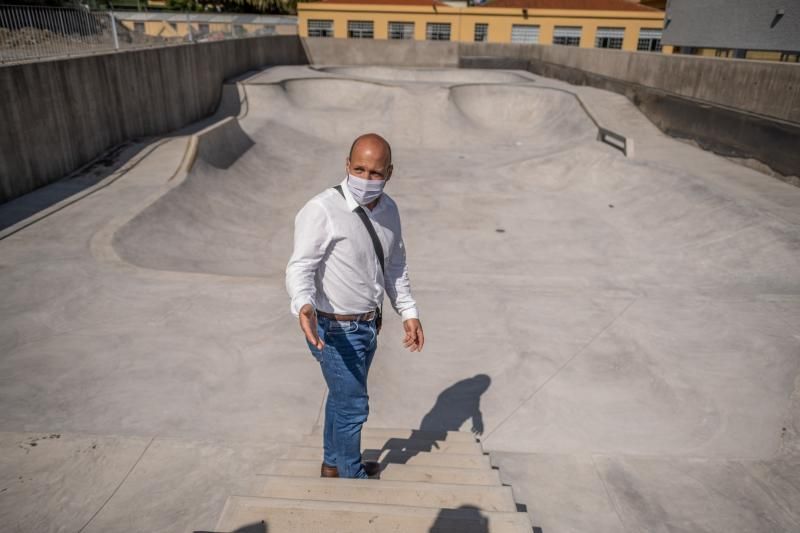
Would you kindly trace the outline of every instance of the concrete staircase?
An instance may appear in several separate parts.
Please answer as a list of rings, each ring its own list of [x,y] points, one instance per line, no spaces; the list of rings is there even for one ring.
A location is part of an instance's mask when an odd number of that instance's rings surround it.
[[[318,431],[301,440],[268,475],[258,476],[264,481],[255,495],[229,497],[216,528],[217,532],[332,533],[439,532],[478,533],[531,533],[532,529],[527,513],[517,511],[510,487],[502,485],[497,470],[493,469],[479,442],[468,432],[433,432],[413,430],[363,428],[362,441],[364,460],[379,460],[383,469],[376,479],[365,480],[320,478],[322,436]]]

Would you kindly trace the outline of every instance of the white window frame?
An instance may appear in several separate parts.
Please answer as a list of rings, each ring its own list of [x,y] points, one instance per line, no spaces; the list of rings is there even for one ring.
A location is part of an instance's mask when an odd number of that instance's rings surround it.
[[[489,23],[475,23],[474,30],[474,42],[484,42],[488,41],[488,29]],[[481,38],[478,38],[480,34]]]
[[[553,45],[572,46],[580,46],[580,42],[582,37],[582,27],[578,26],[555,26],[553,36]]]
[[[374,22],[371,20],[347,20],[347,35],[348,39],[374,39]]]
[[[513,23],[511,33],[511,42],[517,44],[538,44],[540,36],[540,25],[514,24]]]
[[[426,25],[426,40],[439,41],[451,41],[451,23],[438,23],[428,22]],[[444,30],[446,30],[446,38],[442,38],[445,36]]]
[[[334,37],[334,21],[330,19],[310,19],[308,22],[308,37],[330,38]]]
[[[622,49],[624,40],[624,35],[625,29],[617,27],[599,27],[597,30],[595,40],[595,48],[616,49]]]
[[[414,30],[415,26],[414,22],[404,21],[390,21],[388,24],[388,38],[391,40],[414,40]]]
[[[637,51],[656,52],[662,52],[662,30],[657,28],[640,28],[637,44]]]

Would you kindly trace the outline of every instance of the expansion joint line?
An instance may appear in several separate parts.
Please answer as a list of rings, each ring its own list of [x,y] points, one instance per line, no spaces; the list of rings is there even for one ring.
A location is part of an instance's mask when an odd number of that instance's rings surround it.
[[[78,531],[77,533],[82,533],[90,524],[95,518],[99,514],[118,491],[139,463],[149,448],[155,440],[156,436],[153,436],[147,444],[137,459],[109,496],[100,507]]]
[[[551,381],[557,376],[574,360],[588,349],[594,342],[598,338],[615,324],[628,310],[638,299],[636,296],[616,317],[598,332],[593,337],[565,362],[549,377],[527,397],[494,427],[483,439],[484,442],[490,438],[492,434],[504,424],[525,405],[534,398],[536,394],[540,391]]]
[[[597,465],[594,454],[591,454],[590,457],[594,471],[603,487],[608,500],[614,511],[622,527],[623,531],[628,531],[616,500],[612,496],[607,484]]]

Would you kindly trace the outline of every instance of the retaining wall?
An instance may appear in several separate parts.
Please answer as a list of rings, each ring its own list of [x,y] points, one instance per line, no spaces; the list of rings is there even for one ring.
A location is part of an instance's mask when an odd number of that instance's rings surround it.
[[[460,66],[485,68],[517,68],[578,85],[587,85],[624,94],[655,124],[668,135],[693,140],[704,148],[725,156],[757,159],[784,176],[800,176],[800,64],[765,62],[552,46],[470,43],[464,43],[459,46]]]
[[[488,57],[518,59],[577,70],[603,77],[658,89],[671,94],[792,122],[800,123],[800,65],[791,63],[769,62],[637,52],[557,46],[500,44],[488,43],[460,43],[459,58]]]
[[[267,65],[294,64],[343,65],[377,65],[419,67],[470,67],[523,69],[576,84],[590,85],[627,95],[664,132],[694,140],[704,147],[726,155],[756,158],[782,174],[800,176],[800,65],[554,46],[478,43],[329,39],[274,36],[132,51],[0,67],[0,199],[0,203],[57,180],[125,140],[170,132],[211,114],[219,102],[224,79]]]
[[[270,36],[129,51],[0,67],[0,203],[59,179],[116,145],[131,139],[161,134],[173,131],[213,113],[220,100],[223,82],[227,78],[267,65],[309,63],[302,44],[296,36]]]
[[[321,65],[384,65],[412,67],[456,67],[519,69],[581,85],[588,85],[624,94],[665,133],[695,141],[703,147],[723,155],[756,159],[787,176],[800,176],[800,90],[800,64],[765,62],[559,46],[483,43],[388,41],[309,38],[305,40],[311,62]]]

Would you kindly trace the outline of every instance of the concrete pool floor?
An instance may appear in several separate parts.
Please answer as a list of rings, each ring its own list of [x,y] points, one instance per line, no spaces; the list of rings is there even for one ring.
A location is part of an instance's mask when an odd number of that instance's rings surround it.
[[[510,71],[278,67],[244,80],[245,104],[231,136],[206,141],[189,175],[179,173],[188,138],[170,137],[130,164],[123,176],[0,241],[0,523],[10,531],[186,531],[212,528],[228,494],[245,492],[295,442],[319,423],[325,385],[289,310],[283,283],[295,212],[310,196],[343,178],[344,157],[353,137],[367,130],[384,134],[393,144],[396,172],[387,190],[401,208],[412,282],[426,332],[426,351],[416,355],[402,350],[399,319],[389,313],[370,378],[370,427],[475,428],[517,497],[543,532],[796,531],[800,528],[800,378],[800,189],[660,134],[623,96]],[[598,141],[596,122],[635,141],[634,158]]]

